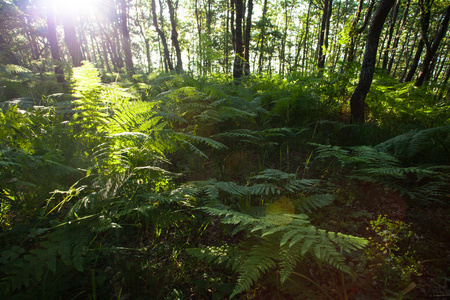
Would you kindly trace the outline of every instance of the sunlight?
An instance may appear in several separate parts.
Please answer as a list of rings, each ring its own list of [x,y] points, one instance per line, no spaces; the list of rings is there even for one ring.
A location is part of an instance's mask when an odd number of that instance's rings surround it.
[[[80,13],[95,14],[100,7],[101,0],[45,0],[48,4],[53,4],[55,9],[57,13],[61,13],[82,14]]]

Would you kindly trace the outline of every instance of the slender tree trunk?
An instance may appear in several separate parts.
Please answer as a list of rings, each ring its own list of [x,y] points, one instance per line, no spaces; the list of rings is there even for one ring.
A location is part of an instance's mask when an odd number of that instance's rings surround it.
[[[438,32],[433,40],[431,47],[427,47],[426,53],[422,63],[422,67],[420,71],[417,79],[414,86],[422,86],[424,83],[427,76],[428,76],[434,61],[436,52],[437,52],[439,45],[441,41],[444,37],[448,28],[450,17],[450,4],[444,13],[444,17]]]
[[[325,64],[326,53],[325,53],[328,48],[328,38],[330,21],[332,8],[332,0],[324,0],[321,26],[318,44],[317,48],[318,52],[318,61],[317,66],[320,70],[324,68]]]
[[[340,28],[338,27],[340,26],[335,26],[334,32],[333,37],[334,35],[333,44],[333,48],[332,46],[333,51],[334,63],[332,68],[331,69],[332,72],[334,72],[337,65],[340,60],[341,62],[340,57],[341,45],[338,41]],[[341,3],[339,0],[336,15],[337,15],[335,23],[337,24],[341,24],[342,11],[341,8]]]
[[[226,25],[226,29],[224,45],[225,53],[224,52],[225,58],[225,74],[229,74],[229,34],[230,10],[230,3],[231,2],[227,1],[227,8]]]
[[[363,0],[360,0],[358,8],[353,22],[350,31],[350,43],[347,49],[347,68],[351,66],[349,65],[354,62],[356,54],[356,45],[359,39],[360,34],[364,31],[368,24],[374,5],[374,0],[372,0],[366,13],[363,23],[359,28],[357,27],[362,11],[363,4]]]
[[[302,65],[302,74],[303,76],[306,72],[306,67],[305,62],[306,64],[307,48],[307,43],[309,31],[310,15],[311,8],[313,1],[314,0],[310,0],[309,3],[308,7],[307,16],[305,27],[305,34],[303,42],[303,46]]]
[[[357,87],[351,98],[350,102],[352,119],[357,122],[363,123],[365,121],[364,110],[365,99],[372,83],[375,66],[378,45],[382,29],[388,14],[395,2],[395,0],[381,0],[381,1],[375,13],[372,18],[367,38],[365,49],[364,57],[361,69],[359,82]]]
[[[212,0],[208,0],[207,4],[206,17],[206,36],[208,44],[208,45],[212,45],[212,38],[211,40],[212,34],[212,25],[211,27],[213,15],[212,8]],[[210,55],[209,56],[210,51],[205,52],[207,53],[205,63],[205,69],[206,71],[211,73],[212,71],[212,64],[211,60]]]
[[[73,67],[77,67],[81,66],[81,62],[83,58],[79,41],[78,41],[75,27],[75,23],[74,16],[70,14],[65,14],[63,25],[64,29],[65,41],[69,52],[72,58]]]
[[[409,8],[411,0],[407,0],[402,18],[401,24],[397,30],[393,45],[391,52],[391,54],[387,69],[390,74],[392,72],[391,71],[399,42],[400,38],[400,36],[406,23],[407,18],[409,10]]]
[[[140,19],[144,20],[145,19],[142,12],[138,7],[138,2],[136,2],[136,14],[135,23],[139,29],[140,35],[144,42],[146,51],[147,67],[148,73],[152,72],[152,63],[151,58],[150,43],[150,39],[145,32],[141,22]]]
[[[151,0],[153,1],[151,2],[152,8],[153,24],[161,40],[161,42],[163,46],[164,59],[167,63],[167,64],[169,71],[173,71],[174,69],[170,56],[170,55],[166,39],[164,32],[159,27],[157,19],[156,6],[155,0]]]
[[[297,36],[297,41],[298,41],[296,45],[296,50],[295,54],[294,63],[292,69],[289,71],[293,72],[297,72],[297,70],[299,66],[299,61],[301,50],[301,44],[303,40],[303,32],[299,35],[301,36]]]
[[[62,63],[60,55],[60,51],[58,43],[56,28],[53,5],[47,8],[47,38],[49,43],[53,61],[55,65],[55,72],[56,78],[58,83],[65,83],[64,72],[62,67]],[[0,40],[4,38],[0,36]]]
[[[111,69],[109,60],[108,55],[111,53],[108,50],[105,40],[102,38],[100,38],[101,42],[101,47],[103,51],[103,56],[105,60],[106,68],[108,72],[111,72]],[[97,46],[98,50],[100,48],[98,44]],[[110,54],[110,56],[112,60],[112,56]],[[114,62],[113,64],[113,69],[114,67]]]
[[[243,48],[243,34],[242,27],[243,11],[244,9],[243,4],[243,0],[235,0],[235,6],[236,14],[235,27],[236,43],[235,56],[233,72],[233,76],[235,84],[239,84],[241,78],[243,74],[243,61],[244,57]]]
[[[111,46],[114,50],[116,61],[117,66],[119,70],[123,68],[124,68],[124,63],[122,55],[121,46],[120,47],[121,42],[120,35],[119,36],[118,26],[114,26],[113,31],[113,35],[112,42]]]
[[[104,69],[108,69],[108,72],[110,72],[109,65],[104,62],[107,61],[107,57],[104,59],[102,56],[98,42],[94,37],[93,35],[90,35],[92,46],[93,44],[94,53],[95,51],[97,52],[98,60],[100,60],[101,68]],[[105,51],[104,53],[106,53]],[[95,57],[95,54],[94,55]]]
[[[383,69],[387,70],[388,66],[389,58],[389,52],[391,51],[390,46],[393,36],[394,32],[400,4],[401,4],[401,0],[397,0],[397,3],[394,8],[392,13],[390,25],[388,33],[387,42],[384,52],[382,66]]]
[[[127,19],[128,14],[127,11],[127,5],[125,1],[126,0],[120,0],[119,5],[120,3],[120,12],[119,17],[120,25],[120,29],[122,36],[122,48],[125,55],[125,62],[127,73],[133,75],[135,70],[134,71],[134,66],[132,56],[130,40],[130,36],[128,28]]]
[[[402,74],[402,75],[399,81],[400,83],[405,82],[405,78],[407,75],[408,70],[413,53],[414,49],[413,47],[416,43],[419,34],[417,30],[414,35],[414,38],[411,47],[408,47],[409,42],[409,36],[406,38],[402,46],[401,54],[407,49],[405,56],[405,61],[404,68]],[[400,63],[400,57],[397,61],[396,66],[394,72],[394,77],[395,75],[396,69],[397,69]]]
[[[177,25],[177,21],[176,21],[174,8],[171,0],[167,0],[168,5],[169,9],[170,18],[172,30],[171,40],[172,38],[172,44],[174,47],[176,52],[177,62],[175,69],[177,72],[181,72],[183,68],[181,52],[178,39]]]
[[[250,47],[251,31],[251,27],[253,8],[253,0],[248,0],[248,4],[247,17],[245,30],[244,41],[244,65],[243,67],[245,75],[248,76],[250,75]]]
[[[260,36],[260,45],[259,49],[260,49],[258,65],[258,74],[261,74],[262,72],[262,67],[264,54],[265,38],[266,23],[267,5],[267,0],[264,0],[262,16],[262,26]]]
[[[106,31],[103,27],[104,26],[99,25],[103,37],[102,40],[102,48],[109,53],[113,67],[113,69],[116,73],[120,68],[119,61],[114,43],[113,42]],[[107,59],[107,55],[105,54],[106,59]]]
[[[447,57],[444,57],[444,58],[440,60],[440,64],[438,69],[435,75],[434,76],[434,80],[437,82],[447,61]],[[445,50],[448,52],[448,49]]]
[[[428,41],[428,32],[431,15],[431,0],[419,0],[418,2],[421,14],[420,19],[420,28],[421,38],[419,41],[418,47],[411,67],[405,79],[405,83],[411,81],[418,67],[419,63],[423,50],[424,46],[428,46],[429,42]]]
[[[422,54],[425,43],[423,39],[421,38],[419,41],[415,55],[411,66],[404,80],[404,82],[410,82],[412,79],[416,70],[417,70],[419,64],[420,58]]]
[[[202,25],[200,13],[198,7],[198,0],[195,0],[195,12],[197,29],[198,37],[198,56],[199,56],[197,60],[198,68],[200,72],[200,75],[204,74],[203,73],[204,60],[203,53],[203,46],[202,29]]]

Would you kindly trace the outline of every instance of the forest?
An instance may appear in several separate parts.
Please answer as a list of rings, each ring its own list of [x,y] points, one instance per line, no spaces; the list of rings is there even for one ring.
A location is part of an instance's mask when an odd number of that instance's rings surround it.
[[[450,291],[450,0],[0,0],[0,295],[2,299],[337,299],[449,299]]]

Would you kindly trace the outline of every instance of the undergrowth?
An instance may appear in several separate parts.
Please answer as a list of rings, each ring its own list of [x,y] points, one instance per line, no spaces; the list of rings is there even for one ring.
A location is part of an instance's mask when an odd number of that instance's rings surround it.
[[[446,242],[427,236],[427,229],[417,225],[407,210],[448,209],[450,130],[445,106],[433,98],[426,99],[430,110],[417,110],[399,105],[405,99],[420,97],[428,91],[379,79],[369,99],[371,122],[363,127],[348,123],[346,108],[348,90],[340,86],[351,79],[350,75],[332,75],[316,78],[262,76],[245,79],[237,88],[225,77],[198,78],[186,75],[135,76],[130,80],[100,74],[90,63],[73,70],[70,103],[47,98],[41,105],[25,109],[12,105],[0,111],[0,155],[1,243],[0,254],[1,294],[10,299],[39,298],[46,299],[73,298],[108,299],[112,298],[199,299],[241,298],[246,299],[357,299],[368,296],[405,298],[428,295],[424,286],[433,284],[429,274],[435,274],[436,282],[446,281],[441,269],[427,268],[426,261],[440,258],[427,257],[427,250]],[[27,70],[0,69],[3,82],[12,76],[28,76]],[[394,122],[401,122],[405,127],[393,127]],[[410,100],[418,107],[425,103]]]

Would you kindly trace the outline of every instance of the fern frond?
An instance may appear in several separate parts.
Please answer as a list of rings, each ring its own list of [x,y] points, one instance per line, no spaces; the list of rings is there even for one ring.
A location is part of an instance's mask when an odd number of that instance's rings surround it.
[[[308,212],[312,212],[312,211],[326,206],[330,204],[335,200],[335,196],[331,194],[315,194],[317,195],[312,195],[304,197],[302,197],[297,201],[297,208],[301,211]]]
[[[0,67],[1,72],[3,72],[9,74],[23,74],[32,73],[30,70],[22,66],[12,64],[8,64],[6,65],[1,65]]]
[[[210,215],[215,216],[222,217],[222,222],[225,224],[230,224],[234,225],[238,224],[242,226],[245,226],[258,223],[260,222],[260,220],[247,214],[241,213],[230,209],[224,205],[218,204],[213,207],[201,207],[200,209]]]
[[[425,162],[450,163],[450,126],[444,126],[420,130],[415,130],[397,136],[382,143],[378,144],[375,148],[381,151],[390,153],[402,160],[412,162]]]
[[[261,278],[261,276],[269,270],[275,268],[277,263],[275,261],[278,257],[278,253],[277,255],[278,248],[276,244],[269,240],[263,239],[261,244],[254,245],[248,253],[243,262],[238,269],[239,274],[235,288],[230,296],[230,299],[242,292],[250,289],[253,284]]]
[[[227,147],[221,143],[214,140],[210,138],[184,133],[176,133],[176,135],[182,139],[190,140],[195,142],[204,144],[215,149],[222,150],[227,149]]]

